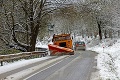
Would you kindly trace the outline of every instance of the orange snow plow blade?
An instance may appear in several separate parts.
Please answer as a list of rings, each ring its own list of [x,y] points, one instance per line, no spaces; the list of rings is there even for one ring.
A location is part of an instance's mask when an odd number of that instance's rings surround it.
[[[50,55],[53,55],[51,56],[56,55],[74,55],[74,51],[72,49],[61,47],[57,45],[49,44],[48,46],[50,51]]]

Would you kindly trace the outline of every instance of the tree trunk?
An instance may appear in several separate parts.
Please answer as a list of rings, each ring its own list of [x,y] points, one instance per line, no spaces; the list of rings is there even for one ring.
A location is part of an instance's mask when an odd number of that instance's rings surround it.
[[[82,38],[84,38],[84,30],[82,28]]]
[[[29,42],[29,36],[28,29],[29,31],[28,27],[28,23],[27,25],[28,19],[27,21],[28,16],[27,12],[25,12],[25,16],[26,26],[26,32],[27,30],[26,37],[26,42],[28,46]],[[26,9],[27,7],[27,3],[25,1],[24,5]]]
[[[99,35],[101,41],[102,40],[102,36],[101,27],[101,21],[96,23],[99,25],[98,26],[98,30],[99,32],[98,31]]]
[[[107,31],[106,29],[104,33],[105,39],[107,38]]]
[[[30,49],[29,47],[28,51],[35,51],[36,38],[36,36],[34,35],[32,35],[32,38],[30,42]]]
[[[36,41],[34,29],[34,25],[33,14],[34,16],[33,7],[33,0],[30,0],[30,11],[29,15],[30,13],[29,17],[30,21],[30,26],[31,30],[30,33],[31,31],[30,36],[30,46],[28,50],[29,51],[34,51],[35,49],[35,45]]]
[[[33,35],[32,33],[30,44],[30,48],[29,51],[35,51],[35,48],[37,36],[39,31],[39,26],[40,28],[39,24],[41,23],[38,23],[35,27],[33,31]]]

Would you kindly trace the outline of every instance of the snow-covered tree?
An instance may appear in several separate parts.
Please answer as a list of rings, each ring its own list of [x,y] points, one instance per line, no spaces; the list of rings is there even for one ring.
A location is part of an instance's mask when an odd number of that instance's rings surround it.
[[[13,0],[5,0],[7,1],[3,3],[4,5],[2,7],[3,11],[1,12],[3,13],[5,18],[4,19],[5,22],[3,22],[4,24],[2,25],[6,27],[3,29],[7,28],[9,32],[8,33],[10,37],[9,37],[11,41],[11,42],[7,44],[10,45],[10,43],[12,43],[14,47],[14,43],[15,44],[20,47],[21,47],[26,51],[34,51],[35,49],[36,40],[39,32],[43,27],[45,28],[47,24],[50,19],[50,17],[51,13],[52,13],[56,10],[65,6],[66,6],[65,0],[60,1],[54,0],[17,0],[19,1]],[[8,7],[9,5],[9,9]]]

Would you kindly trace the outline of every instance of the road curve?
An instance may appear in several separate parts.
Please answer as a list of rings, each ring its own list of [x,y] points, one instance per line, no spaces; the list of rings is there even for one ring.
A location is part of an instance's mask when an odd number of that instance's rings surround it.
[[[55,64],[56,65],[53,65],[43,70],[39,71],[36,73],[30,76],[23,80],[90,80],[91,73],[96,70],[92,67],[96,66],[97,63],[94,62],[96,62],[95,60],[95,56],[98,55],[94,52],[90,51],[77,51],[74,53],[76,54],[68,58],[66,58],[60,62]]]

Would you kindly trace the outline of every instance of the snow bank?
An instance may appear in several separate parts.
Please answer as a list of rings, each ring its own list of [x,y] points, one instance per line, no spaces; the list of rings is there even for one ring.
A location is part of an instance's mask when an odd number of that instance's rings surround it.
[[[99,53],[97,57],[97,67],[99,70],[100,75],[101,79],[102,80],[120,80],[120,39],[111,39],[113,40],[109,39],[106,39],[104,40],[99,44],[94,47],[90,48],[87,49],[90,50],[95,51]]]
[[[39,58],[27,60],[23,60],[12,63],[10,63],[0,67],[0,74],[13,70],[27,65],[40,61],[45,60],[52,57],[48,56],[46,57]]]

